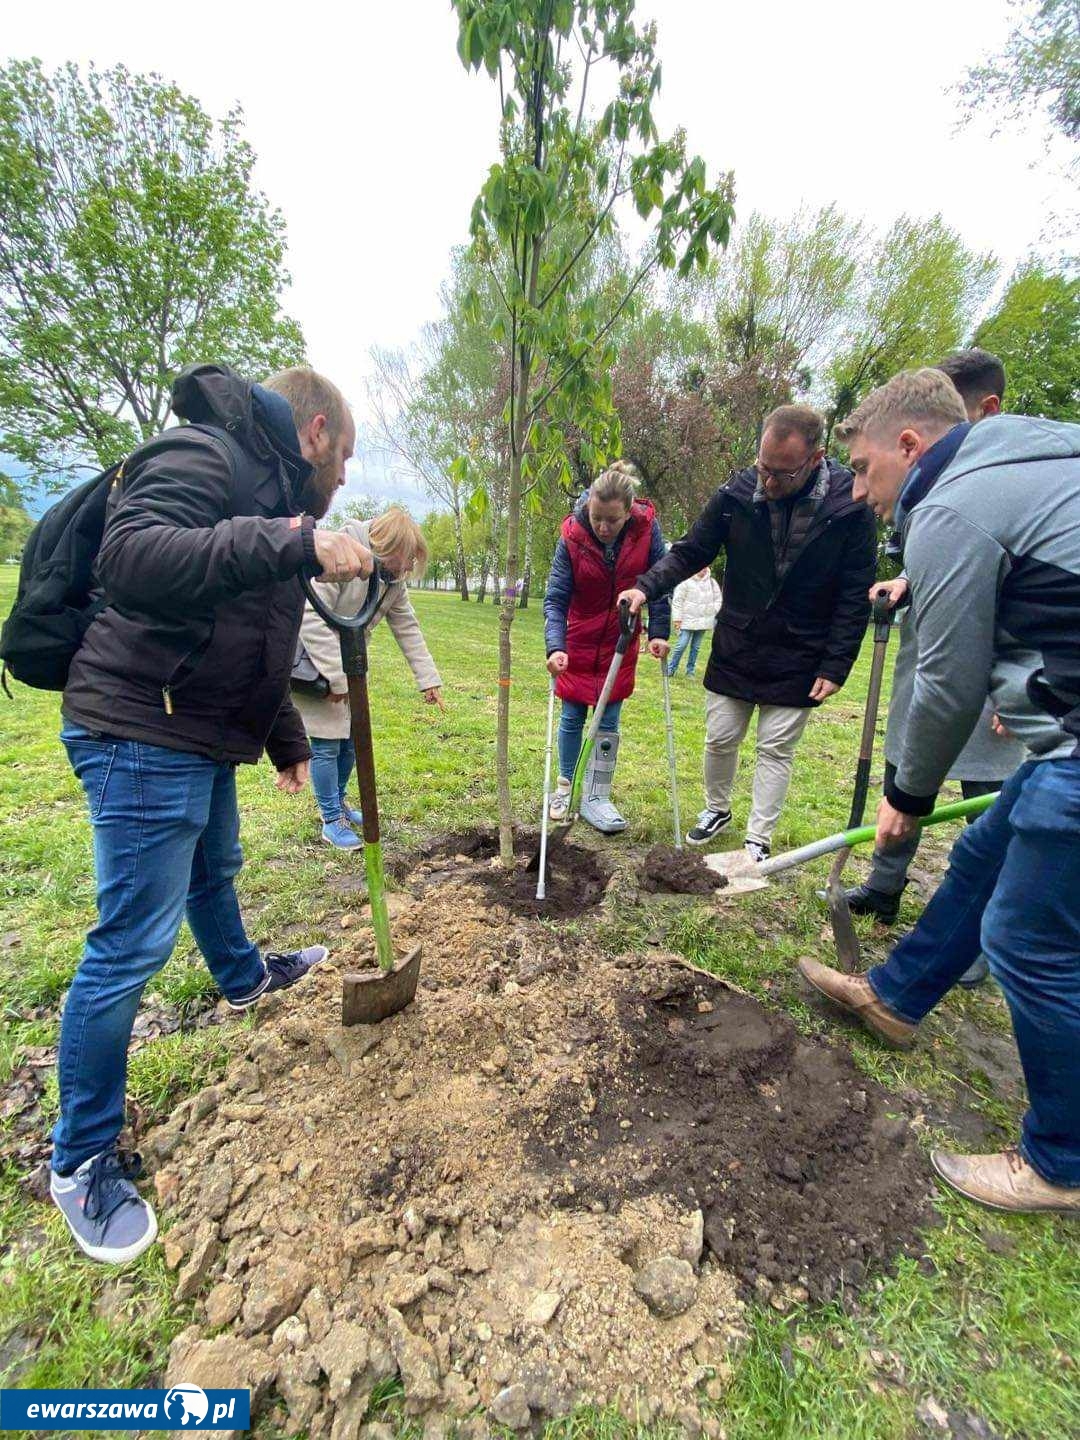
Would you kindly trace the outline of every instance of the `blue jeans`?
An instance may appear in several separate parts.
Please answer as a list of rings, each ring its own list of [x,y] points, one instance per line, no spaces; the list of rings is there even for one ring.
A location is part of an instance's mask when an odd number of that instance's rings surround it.
[[[90,932],[64,1008],[58,1052],[61,1115],[54,1130],[53,1169],[65,1175],[115,1142],[123,1126],[128,1042],[143,989],[170,957],[184,914],[212,974],[224,994],[238,1000],[259,989],[266,971],[258,950],[245,933],[232,880],[242,866],[234,766],[193,754],[89,732],[66,723],[61,737],[87,798],[93,832],[98,922]]]
[[[583,740],[583,733],[589,707],[583,703],[563,699],[558,730],[559,773],[562,778],[571,779],[578,760]],[[622,701],[607,703],[602,719],[600,729],[609,732],[618,730]]]
[[[342,816],[346,787],[354,766],[354,752],[351,739],[324,739],[308,737],[312,749],[311,772],[312,788],[324,823],[331,824]]]
[[[667,672],[669,677],[673,676],[677,671],[682,656],[689,647],[689,656],[687,662],[686,673],[688,677],[694,674],[702,640],[707,632],[700,630],[689,630],[681,628],[668,661]]]
[[[869,971],[869,982],[880,1000],[903,1018],[917,1024],[958,980],[982,949],[1008,1003],[1031,1104],[1022,1124],[1021,1150],[1027,1160],[1048,1183],[1080,1187],[1080,758],[1025,763],[1005,784],[995,805],[962,833],[952,849],[948,873],[913,930],[895,948],[887,961]]]

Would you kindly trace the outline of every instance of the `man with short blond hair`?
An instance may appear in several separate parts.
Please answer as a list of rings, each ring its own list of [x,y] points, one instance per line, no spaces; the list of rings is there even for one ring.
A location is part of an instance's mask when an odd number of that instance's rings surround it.
[[[824,457],[822,417],[808,405],[779,406],[765,419],[756,464],[736,473],[711,499],[692,529],[624,595],[634,612],[713,563],[722,548],[726,555],[722,605],[716,620],[706,678],[705,807],[686,837],[690,845],[707,845],[732,823],[730,800],[740,748],[755,710],[758,716],[752,805],[744,845],[754,860],[766,859],[791,779],[795,749],[812,710],[842,687],[857,656],[870,609],[866,594],[876,567],[876,532],[871,515],[851,497],[851,472]]]
[[[900,530],[914,604],[918,660],[902,748],[878,812],[877,843],[905,842],[935,805],[938,789],[981,715],[987,694],[1006,728],[1025,744],[1028,756],[991,807],[953,846],[948,874],[911,933],[867,976],[848,976],[808,959],[799,965],[809,982],[893,1044],[910,1045],[917,1025],[983,951],[1009,1005],[1030,1099],[1018,1149],[990,1155],[932,1154],[939,1175],[968,1197],[1002,1210],[1080,1212],[1080,644],[1080,426],[1000,414],[972,426],[950,380],[936,369],[903,373],[870,395],[843,425],[855,474],[854,494]]]

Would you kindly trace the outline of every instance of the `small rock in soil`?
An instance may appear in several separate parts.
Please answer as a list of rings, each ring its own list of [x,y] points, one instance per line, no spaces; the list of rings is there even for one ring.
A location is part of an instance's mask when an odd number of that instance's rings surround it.
[[[519,1383],[504,1388],[495,1395],[490,1407],[490,1415],[499,1424],[516,1431],[526,1430],[531,1425],[531,1413],[527,1402],[525,1386]]]
[[[691,1307],[696,1296],[696,1281],[692,1267],[687,1260],[668,1255],[648,1263],[634,1278],[634,1289],[656,1315],[666,1319],[681,1315]]]

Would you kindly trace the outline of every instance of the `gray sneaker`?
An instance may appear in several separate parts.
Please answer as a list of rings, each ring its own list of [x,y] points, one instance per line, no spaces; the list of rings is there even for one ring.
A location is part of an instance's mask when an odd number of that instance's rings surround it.
[[[71,1176],[63,1177],[53,1171],[50,1180],[50,1194],[61,1212],[79,1248],[90,1258],[101,1262],[119,1264],[130,1262],[145,1251],[156,1239],[158,1226],[153,1208],[140,1197],[132,1181],[141,1173],[141,1161],[137,1155],[121,1156],[115,1145],[83,1163]]]
[[[235,1010],[244,1010],[254,1004],[261,995],[291,986],[306,975],[311,968],[328,957],[330,951],[323,945],[314,945],[295,952],[267,952],[264,958],[266,972],[263,978],[251,992],[241,997],[225,997],[229,1006]]]

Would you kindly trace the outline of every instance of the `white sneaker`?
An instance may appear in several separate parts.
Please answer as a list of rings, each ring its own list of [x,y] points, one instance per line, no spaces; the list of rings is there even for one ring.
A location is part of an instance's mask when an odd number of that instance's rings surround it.
[[[571,780],[559,777],[557,783],[557,788],[550,798],[548,815],[550,820],[557,822],[565,821],[568,817],[570,805],[571,791]]]

